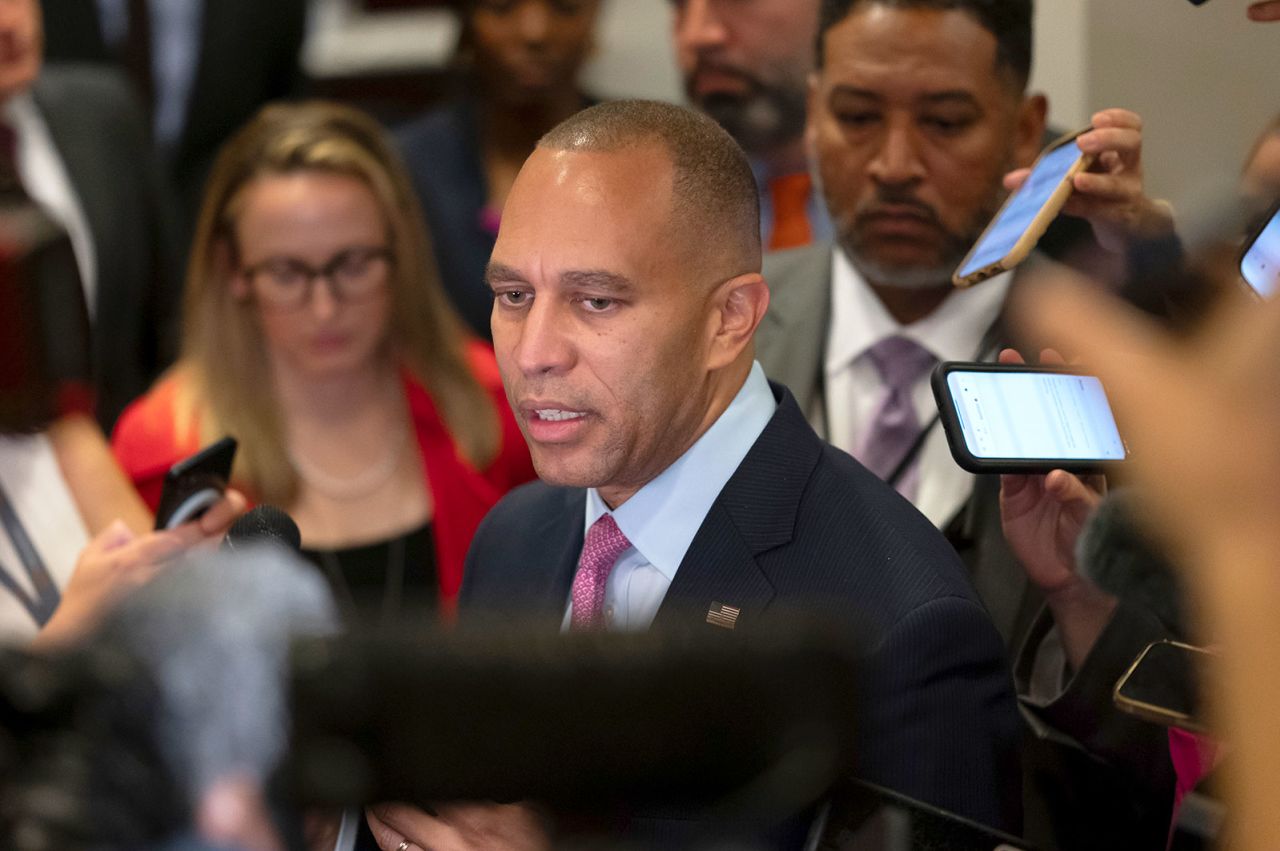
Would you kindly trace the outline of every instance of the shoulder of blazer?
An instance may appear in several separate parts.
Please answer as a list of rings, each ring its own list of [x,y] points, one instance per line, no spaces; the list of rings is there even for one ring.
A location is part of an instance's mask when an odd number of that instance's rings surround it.
[[[121,117],[125,120],[136,119],[143,128],[141,106],[126,77],[118,70],[102,64],[70,62],[45,63],[30,90],[33,97],[43,113],[60,114],[69,109],[81,115],[87,113],[105,120]]]
[[[770,291],[770,305],[756,333],[756,353],[769,378],[788,386],[801,410],[808,413],[821,393],[821,376],[830,312],[830,290],[832,246],[826,242],[766,255],[762,271]]]
[[[815,467],[822,456],[823,443],[807,422],[790,391],[778,384],[770,383],[778,402],[778,409],[715,501],[725,511],[752,552],[757,554],[790,542],[794,532],[796,513]]]

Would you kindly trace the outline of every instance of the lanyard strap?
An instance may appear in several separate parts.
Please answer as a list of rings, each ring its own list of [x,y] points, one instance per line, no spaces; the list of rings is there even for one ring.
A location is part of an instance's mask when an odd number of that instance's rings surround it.
[[[39,626],[45,626],[60,602],[60,593],[41,557],[37,551],[2,487],[0,487],[0,520],[28,576],[36,594],[34,599],[19,585],[17,580],[4,566],[0,564],[0,584],[17,598]]]

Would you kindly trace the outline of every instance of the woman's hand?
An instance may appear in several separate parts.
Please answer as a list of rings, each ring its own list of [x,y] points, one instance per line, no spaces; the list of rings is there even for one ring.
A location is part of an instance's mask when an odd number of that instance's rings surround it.
[[[33,648],[49,648],[71,643],[88,631],[114,603],[161,572],[181,554],[193,548],[216,546],[230,526],[245,510],[246,500],[238,491],[228,490],[220,500],[212,505],[200,518],[172,529],[136,534],[123,521],[116,521],[92,539],[79,556],[75,569],[62,593],[62,601],[33,643]]]

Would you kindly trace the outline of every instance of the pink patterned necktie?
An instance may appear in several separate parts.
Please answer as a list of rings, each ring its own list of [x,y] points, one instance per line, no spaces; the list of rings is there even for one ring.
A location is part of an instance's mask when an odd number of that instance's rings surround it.
[[[611,514],[605,513],[593,523],[586,535],[572,587],[571,630],[589,630],[602,628],[606,583],[618,557],[632,545],[619,528]]]
[[[865,466],[883,480],[887,479],[907,457],[919,435],[921,427],[912,397],[913,386],[935,363],[934,355],[912,340],[902,336],[891,336],[876,343],[867,353],[886,387],[886,394],[876,411],[869,429],[853,454]],[[908,499],[914,498],[918,476],[918,464],[912,462],[896,484],[897,490]]]

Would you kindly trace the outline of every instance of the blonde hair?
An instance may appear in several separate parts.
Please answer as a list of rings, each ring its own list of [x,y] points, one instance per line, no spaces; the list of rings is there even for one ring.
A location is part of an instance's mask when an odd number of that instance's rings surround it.
[[[252,301],[235,298],[230,279],[236,264],[234,226],[242,191],[258,177],[312,171],[356,177],[370,189],[384,214],[392,260],[387,278],[391,307],[389,345],[395,358],[424,384],[463,457],[479,470],[490,464],[499,449],[500,427],[493,400],[469,370],[461,323],[443,293],[422,214],[404,167],[379,124],[362,112],[342,105],[315,101],[266,106],[222,147],[207,183],[189,261],[184,299],[182,356],[176,368],[183,379],[176,413],[178,434],[199,422],[203,440],[230,433],[241,441],[233,477],[261,500],[289,505],[298,495],[298,478],[286,450],[282,417],[273,393],[260,391],[268,372],[266,347]]]

